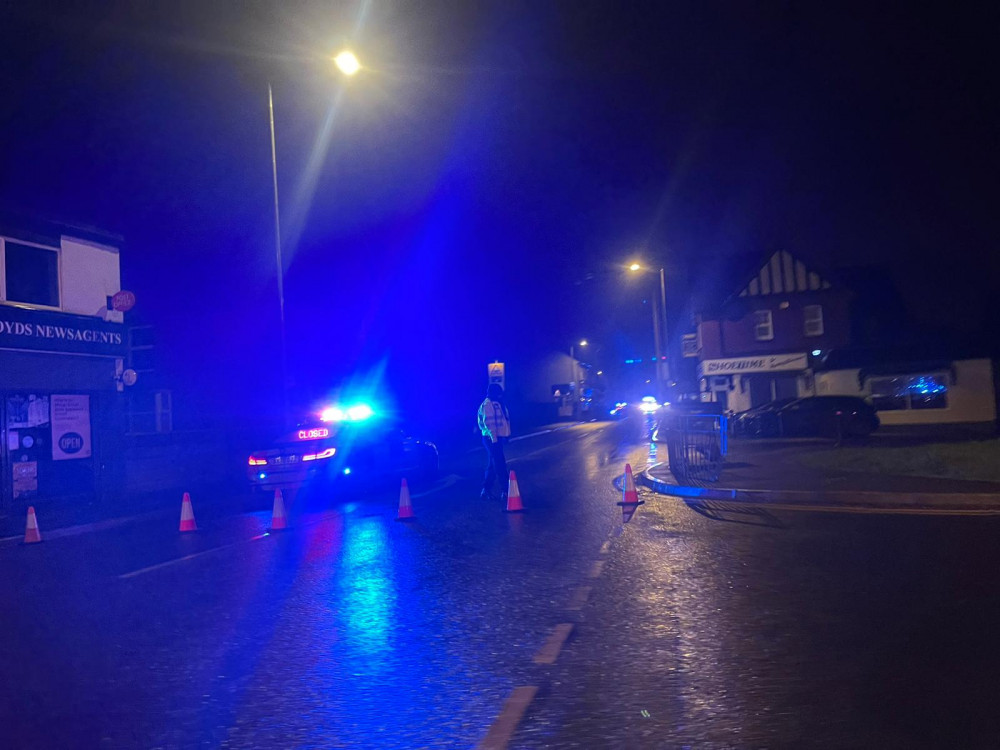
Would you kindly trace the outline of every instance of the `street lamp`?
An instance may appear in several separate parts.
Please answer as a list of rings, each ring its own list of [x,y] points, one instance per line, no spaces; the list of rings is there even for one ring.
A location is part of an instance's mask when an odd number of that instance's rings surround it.
[[[361,68],[360,63],[354,53],[348,50],[344,50],[337,54],[333,59],[340,71],[347,76],[354,76]]]
[[[285,317],[285,304],[283,278],[283,266],[281,242],[278,183],[277,170],[275,128],[272,84],[268,81],[268,101],[270,130],[275,232],[275,251],[279,308],[283,417],[285,422],[289,422],[287,343]],[[362,68],[355,54],[345,49],[333,58],[337,68],[345,75],[353,76]]]
[[[653,308],[653,322],[657,364],[656,369],[657,379],[660,380],[661,367],[664,361],[661,357],[661,348],[664,355],[669,356],[669,340],[667,322],[665,284],[665,270],[662,266],[658,270],[660,286],[660,305],[662,313],[662,321],[656,312],[654,303]],[[652,267],[648,269],[638,262],[634,262],[627,266],[630,272],[653,271]],[[668,360],[666,370],[668,379],[670,370]],[[662,332],[662,348],[661,345],[661,330]]]

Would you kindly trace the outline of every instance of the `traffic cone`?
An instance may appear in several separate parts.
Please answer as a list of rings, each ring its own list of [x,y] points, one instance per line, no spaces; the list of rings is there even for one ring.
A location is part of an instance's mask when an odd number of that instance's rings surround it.
[[[27,511],[27,515],[26,528],[24,540],[24,544],[38,543],[42,542],[34,508],[30,506]]]
[[[415,515],[411,503],[411,499],[407,481],[404,477],[401,482],[400,494],[398,510],[397,521],[402,521],[415,519]]]
[[[287,529],[287,521],[282,492],[281,489],[275,489],[274,500],[270,530],[274,531],[279,530]]]
[[[637,506],[645,502],[639,500],[633,475],[631,465],[626,463],[623,487],[623,500],[617,504],[624,507],[627,506]]]
[[[180,521],[179,532],[189,532],[196,531],[197,529],[190,497],[189,493],[185,492],[183,496]]]
[[[507,498],[506,512],[520,512],[524,510],[515,473],[512,469],[509,476],[509,488]]]

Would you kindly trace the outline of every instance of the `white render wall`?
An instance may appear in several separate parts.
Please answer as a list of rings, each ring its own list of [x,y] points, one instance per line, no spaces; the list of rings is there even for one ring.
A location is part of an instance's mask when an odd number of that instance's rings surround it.
[[[63,235],[61,239],[60,256],[60,306],[63,311],[83,315],[98,316],[114,322],[123,322],[122,312],[107,311],[107,297],[121,290],[119,256],[118,248]]]
[[[879,411],[878,416],[884,425],[935,424],[990,422],[996,420],[996,408],[992,364],[989,358],[953,361],[954,382],[949,383],[946,409],[901,410]],[[816,395],[847,395],[867,397],[871,395],[869,381],[860,388],[858,381],[859,369],[850,369],[816,373]]]

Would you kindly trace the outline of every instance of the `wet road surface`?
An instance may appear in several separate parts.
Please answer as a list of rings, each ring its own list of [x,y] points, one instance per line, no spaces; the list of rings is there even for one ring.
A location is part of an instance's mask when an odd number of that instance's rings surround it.
[[[994,582],[1000,525],[991,519],[747,513],[704,515],[674,499],[651,496],[624,528],[613,481],[629,457],[641,465],[644,448],[622,448],[615,425],[582,425],[518,441],[509,450],[528,512],[509,516],[479,497],[480,452],[445,458],[443,476],[433,487],[413,487],[416,522],[396,523],[396,490],[364,492],[325,508],[295,509],[291,531],[267,535],[269,512],[213,516],[211,499],[193,498],[200,532],[179,536],[174,515],[55,539],[33,547],[1,543],[0,716],[9,747],[189,747],[470,748],[488,738],[502,742],[510,696],[528,696],[509,747],[651,748],[692,747],[995,747],[1000,725],[992,708],[1000,603]]]

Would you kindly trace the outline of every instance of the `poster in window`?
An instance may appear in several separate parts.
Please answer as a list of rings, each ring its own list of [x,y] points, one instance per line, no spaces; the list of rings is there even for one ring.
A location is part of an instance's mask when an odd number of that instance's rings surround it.
[[[7,397],[7,428],[28,428],[46,425],[49,421],[49,397],[45,395],[38,395],[34,394],[26,395],[16,394]]]
[[[33,497],[37,491],[38,487],[37,472],[37,462],[33,461],[24,461],[14,463],[12,468],[13,474],[13,495],[15,499],[29,497]]]
[[[51,398],[52,452],[54,460],[63,460],[87,458],[91,457],[91,437],[89,395],[60,395],[54,394]]]

